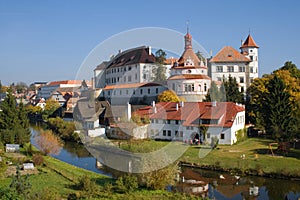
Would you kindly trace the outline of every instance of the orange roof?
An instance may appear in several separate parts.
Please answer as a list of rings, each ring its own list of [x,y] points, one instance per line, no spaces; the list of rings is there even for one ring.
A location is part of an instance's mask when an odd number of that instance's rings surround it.
[[[153,112],[153,106],[147,106],[143,108],[137,110],[135,113],[142,116],[148,116],[152,119],[178,120],[183,120],[183,126],[199,126],[199,119],[205,120],[206,119],[218,119],[220,124],[212,124],[215,122],[211,120],[211,124],[206,124],[206,126],[228,127],[231,127],[236,116],[238,112],[246,111],[243,107],[239,106],[232,102],[217,102],[216,106],[212,106],[212,102],[185,102],[183,107],[179,106],[178,110],[176,110],[176,104],[180,105],[179,103],[173,102],[161,102],[156,104],[156,113]]]
[[[206,75],[196,74],[183,74],[179,75],[174,75],[168,78],[168,80],[175,80],[190,79],[211,79],[210,77]]]
[[[176,58],[170,57],[172,58],[167,58],[164,63],[164,64],[168,65],[172,65],[176,62],[177,62],[178,59]]]
[[[48,85],[52,85],[67,84],[81,84],[82,82],[82,80],[64,80],[62,81],[54,81],[49,83]]]
[[[133,88],[146,87],[161,86],[163,86],[157,83],[133,83],[131,84],[123,84],[113,85],[109,85],[105,86],[104,90],[118,89],[129,88]]]
[[[246,57],[232,47],[230,46],[225,46],[209,61],[212,62],[216,62],[214,63],[223,62],[251,62],[251,60]]]
[[[247,38],[243,44],[240,48],[250,47],[254,47],[259,48],[259,47],[255,42],[251,35],[249,34]]]

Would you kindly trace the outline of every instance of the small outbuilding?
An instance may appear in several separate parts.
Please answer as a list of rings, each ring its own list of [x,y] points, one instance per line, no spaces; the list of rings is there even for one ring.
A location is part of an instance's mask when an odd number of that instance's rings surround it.
[[[6,144],[6,152],[11,152],[9,153],[14,152],[19,152],[20,150],[20,145],[18,144]]]
[[[23,163],[23,169],[26,170],[33,170],[34,168],[34,164],[32,163]]]

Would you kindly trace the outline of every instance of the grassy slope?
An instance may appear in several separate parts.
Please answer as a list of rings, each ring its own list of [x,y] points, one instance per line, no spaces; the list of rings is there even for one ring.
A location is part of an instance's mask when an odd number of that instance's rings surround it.
[[[287,157],[279,156],[275,156],[273,157],[269,151],[269,143],[273,142],[272,140],[256,138],[252,138],[244,141],[238,144],[231,146],[223,145],[219,145],[218,148],[210,152],[207,156],[202,159],[198,157],[199,152],[199,148],[195,147],[190,147],[186,153],[181,157],[181,160],[187,162],[203,165],[216,165],[225,168],[238,168],[242,170],[251,169],[262,171],[265,173],[281,173],[285,175],[289,175],[300,176],[300,150],[291,149],[291,150]],[[240,158],[242,154],[245,154],[245,159]]]

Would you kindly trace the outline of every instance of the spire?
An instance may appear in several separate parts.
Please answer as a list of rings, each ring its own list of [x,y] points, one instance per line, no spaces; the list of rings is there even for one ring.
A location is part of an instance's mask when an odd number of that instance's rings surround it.
[[[247,38],[240,48],[250,47],[254,47],[259,48],[259,47],[255,42],[251,35],[250,36],[250,32]]]
[[[185,50],[190,49],[192,49],[192,37],[189,33],[189,21],[187,21],[187,32],[184,38],[185,38]]]

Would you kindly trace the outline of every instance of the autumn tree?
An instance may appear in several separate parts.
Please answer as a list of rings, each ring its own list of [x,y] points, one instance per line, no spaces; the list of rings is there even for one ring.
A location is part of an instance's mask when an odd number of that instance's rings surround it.
[[[165,63],[166,59],[166,54],[167,56],[166,52],[161,49],[160,49],[156,51],[155,54],[156,62],[163,65]]]
[[[46,155],[53,154],[58,154],[60,151],[63,145],[59,137],[54,134],[51,130],[47,130],[45,131],[41,131],[39,135],[35,136],[35,141],[39,147],[42,152]]]
[[[180,102],[181,100],[176,94],[174,91],[170,90],[165,90],[165,91],[158,95],[158,101],[161,102]]]
[[[46,100],[46,105],[43,112],[43,118],[45,119],[53,115],[55,112],[56,111],[60,108],[60,104],[55,100],[51,98],[50,98]]]
[[[274,71],[272,74],[265,75],[261,78],[255,79],[247,91],[246,116],[248,121],[252,123],[257,127],[264,129],[275,138],[279,140],[288,140],[293,138],[297,133],[300,138],[300,110],[299,112],[300,104],[300,79],[295,76],[300,70],[290,62],[286,62],[284,67]],[[290,74],[292,70],[294,74]]]

